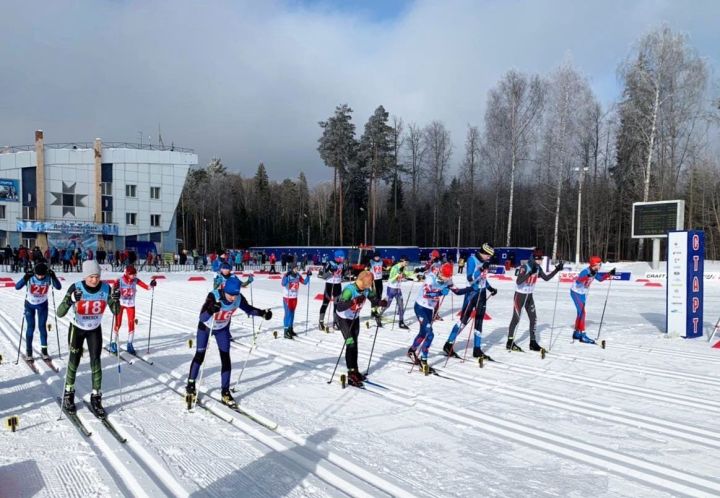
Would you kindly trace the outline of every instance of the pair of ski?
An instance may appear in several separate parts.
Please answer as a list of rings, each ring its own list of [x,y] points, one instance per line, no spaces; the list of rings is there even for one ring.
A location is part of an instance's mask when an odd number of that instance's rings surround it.
[[[119,433],[113,424],[108,420],[107,415],[103,416],[96,413],[88,402],[83,399],[83,402],[85,406],[102,424],[108,431],[119,443],[123,444],[127,442],[127,439]],[[71,413],[66,411],[63,406],[62,412],[84,436],[89,437],[93,434],[85,425],[76,413]],[[57,400],[62,406],[63,400],[59,396]]]
[[[353,387],[365,390],[369,392],[374,392],[367,389],[366,385],[389,391],[390,389],[387,387],[375,382],[368,379],[366,374],[362,381],[364,385],[358,386],[347,383],[347,378],[345,374],[340,374],[340,380],[341,386],[343,389],[347,386]]]
[[[482,355],[484,356],[476,357],[479,368],[484,368],[485,364],[491,362],[497,362],[494,359],[486,355]],[[458,354],[453,351],[449,356],[446,352],[445,355],[451,358],[460,359],[463,363],[465,360],[461,358]],[[447,360],[446,363],[447,366]]]
[[[277,423],[266,421],[259,418],[241,408],[238,404],[230,405],[220,402],[220,404],[262,426],[271,431],[276,431],[278,426]],[[199,398],[197,393],[194,394],[186,393],[183,395],[188,411],[192,413],[194,406],[199,406],[216,416],[222,420],[226,420],[212,410],[207,407],[204,400]]]
[[[30,358],[23,354],[21,356],[23,360],[34,373],[39,375],[40,372],[35,363],[35,358]],[[51,358],[42,358],[42,361],[52,370],[56,373],[59,373],[59,368],[53,363]]]
[[[134,359],[138,359],[149,365],[153,365],[154,363],[150,358],[145,356],[138,353],[131,353],[125,349],[121,349],[116,353],[111,351],[108,346],[103,348],[111,355],[116,356],[119,352],[120,356],[120,359],[127,363],[128,365],[132,365],[134,363]],[[128,358],[123,355],[124,352],[132,356],[132,358]]]

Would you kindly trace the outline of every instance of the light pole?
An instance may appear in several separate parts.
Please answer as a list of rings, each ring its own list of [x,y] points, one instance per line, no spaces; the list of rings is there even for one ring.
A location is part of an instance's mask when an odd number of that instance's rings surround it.
[[[303,217],[307,219],[307,245],[309,248],[310,244],[310,219],[306,213],[303,213]]]
[[[587,167],[581,168],[578,167],[573,170],[580,173],[578,193],[577,209],[576,234],[576,249],[575,264],[579,266],[580,260],[580,244],[581,222],[581,209],[582,189],[584,181],[584,177],[585,173],[589,169]]]
[[[204,226],[204,254],[206,255],[208,254],[207,247],[207,219],[205,218],[203,218]]]
[[[461,215],[460,202],[456,200],[456,205],[458,209],[458,216],[457,237],[457,246],[456,259],[456,263],[459,263],[460,253],[460,235],[461,219]]]
[[[364,222],[364,245],[367,246],[367,216],[363,216],[365,217]],[[360,207],[361,212],[366,213],[365,209],[362,207]]]

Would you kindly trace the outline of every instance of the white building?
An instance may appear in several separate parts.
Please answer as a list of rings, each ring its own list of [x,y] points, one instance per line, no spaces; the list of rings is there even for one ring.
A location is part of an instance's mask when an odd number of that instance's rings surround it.
[[[177,251],[176,224],[176,210],[189,168],[197,164],[198,158],[191,150],[146,144],[104,143],[99,139],[92,143],[62,144],[44,144],[43,131],[36,131],[35,145],[0,148],[0,246],[18,246],[63,247],[74,244],[86,247],[103,247],[107,250],[121,249],[135,245],[137,241],[154,241],[158,253]]]

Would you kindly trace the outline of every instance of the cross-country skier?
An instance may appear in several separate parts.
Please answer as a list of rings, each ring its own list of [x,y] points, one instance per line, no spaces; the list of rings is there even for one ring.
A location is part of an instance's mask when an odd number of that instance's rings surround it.
[[[133,345],[133,341],[135,328],[135,298],[138,286],[146,290],[156,287],[157,283],[155,279],[151,279],[149,286],[137,277],[137,271],[133,265],[128,265],[124,273],[117,282],[120,292],[120,309],[115,318],[111,343],[108,350],[115,355],[118,351],[118,340],[119,332],[122,322],[123,313],[126,313],[128,322],[128,338],[126,348],[129,353],[135,355],[136,353]]]
[[[373,284],[373,290],[378,299],[382,299],[383,289],[383,263],[378,252],[375,252],[373,259],[369,263],[369,270],[372,274],[374,279]],[[378,310],[377,312],[373,312],[373,316],[375,319],[378,327],[383,327],[381,317],[382,310]]]
[[[41,262],[35,265],[34,271],[27,272],[14,284],[17,291],[27,286],[26,298],[24,304],[24,315],[27,326],[26,331],[26,357],[29,361],[33,361],[32,350],[32,344],[36,322],[35,318],[37,313],[37,323],[40,334],[41,354],[43,359],[49,359],[48,351],[47,332],[48,304],[48,295],[51,284],[56,290],[61,290],[61,285],[53,270],[48,268],[47,263]]]
[[[414,308],[420,329],[406,355],[425,372],[432,372],[432,368],[428,366],[427,361],[428,353],[434,337],[432,326],[436,313],[440,305],[441,297],[445,296],[451,291],[458,296],[472,291],[471,287],[460,289],[454,289],[452,279],[454,266],[450,263],[443,263],[437,275],[431,271],[426,273],[423,288],[416,300]],[[418,348],[422,348],[420,357],[416,356]]]
[[[522,309],[526,308],[530,324],[530,340],[529,349],[533,351],[540,351],[542,349],[536,341],[536,334],[535,336],[537,318],[533,296],[533,291],[538,278],[539,277],[546,281],[552,279],[557,273],[563,269],[563,265],[562,260],[549,275],[544,272],[540,265],[544,256],[542,249],[535,248],[532,255],[532,259],[517,269],[516,287],[513,302],[513,316],[509,328],[508,337],[506,345],[506,350],[517,351],[523,351],[514,341],[514,334],[520,319]]]
[[[364,378],[358,369],[357,359],[358,357],[359,315],[361,309],[366,300],[369,299],[373,307],[387,307],[387,302],[377,297],[372,288],[373,282],[373,275],[368,271],[362,271],[354,282],[346,286],[336,301],[334,314],[344,338],[346,351],[345,355],[348,372],[348,382],[351,386],[362,387]]]
[[[220,264],[219,269],[214,278],[213,283],[213,290],[222,290],[225,283],[228,279],[234,276],[232,273],[232,267],[229,262],[224,262]],[[248,287],[254,280],[253,276],[250,274],[245,282],[241,282],[241,287],[244,288]]]
[[[490,285],[487,277],[490,264],[490,259],[494,254],[494,248],[485,242],[476,254],[471,255],[467,262],[467,271],[466,278],[472,290],[465,295],[459,318],[453,328],[443,349],[446,355],[458,357],[454,350],[454,344],[461,329],[466,326],[471,317],[473,311],[475,309],[473,357],[477,358],[490,359],[481,349],[482,341],[481,332],[486,308],[487,292],[494,296],[498,291]]]
[[[284,320],[284,338],[291,339],[297,335],[293,329],[295,311],[297,304],[300,284],[309,285],[311,273],[309,270],[306,274],[304,278],[300,274],[297,267],[291,267],[283,277],[281,283],[283,290]]]
[[[336,299],[341,293],[342,289],[341,284],[345,268],[344,264],[345,254],[344,250],[336,250],[334,253],[334,261],[328,261],[324,266],[323,270],[326,280],[322,304],[320,308],[319,325],[320,330],[326,330],[324,322],[325,314],[327,308],[330,301]]]
[[[595,341],[587,336],[585,332],[586,300],[591,284],[593,280],[602,281],[612,278],[616,273],[616,269],[612,268],[609,272],[602,276],[598,272],[602,263],[602,259],[596,255],[589,258],[589,266],[581,271],[574,281],[570,290],[570,294],[577,311],[577,315],[575,323],[575,329],[573,335],[573,340],[578,340],[583,343],[595,344]]]
[[[191,363],[186,391],[187,395],[195,396],[197,391],[195,382],[204,359],[211,333],[215,337],[221,358],[221,390],[222,402],[234,409],[237,405],[231,395],[229,387],[231,375],[230,342],[230,330],[231,318],[235,311],[239,308],[250,316],[260,316],[267,320],[272,319],[272,313],[270,309],[263,310],[251,306],[240,293],[241,281],[234,276],[227,279],[222,290],[214,290],[208,294],[200,312],[196,340],[196,352]]]
[[[119,310],[120,291],[117,287],[111,290],[109,285],[101,281],[101,269],[96,260],[85,260],[82,265],[83,280],[71,285],[57,310],[57,317],[64,317],[72,307],[74,313],[69,329],[69,356],[66,373],[63,409],[69,413],[75,413],[74,397],[76,376],[83,349],[83,343],[87,342],[90,361],[92,382],[91,409],[99,417],[103,418],[106,414],[101,403],[102,368],[101,363],[102,339],[102,319],[105,309],[109,308],[115,316]]]
[[[387,297],[388,307],[390,307],[393,299],[397,299],[396,305],[399,317],[399,328],[404,329],[410,328],[404,322],[404,302],[400,283],[407,279],[417,280],[416,273],[406,269],[408,262],[407,257],[401,255],[399,262],[392,266],[388,280],[387,289]]]

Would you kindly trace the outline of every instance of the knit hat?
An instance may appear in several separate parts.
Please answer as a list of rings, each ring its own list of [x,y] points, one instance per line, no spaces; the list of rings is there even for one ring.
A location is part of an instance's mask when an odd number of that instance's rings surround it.
[[[101,270],[99,265],[96,260],[92,260],[87,260],[83,262],[82,267],[82,275],[83,279],[89,276],[94,275],[101,276]]]

